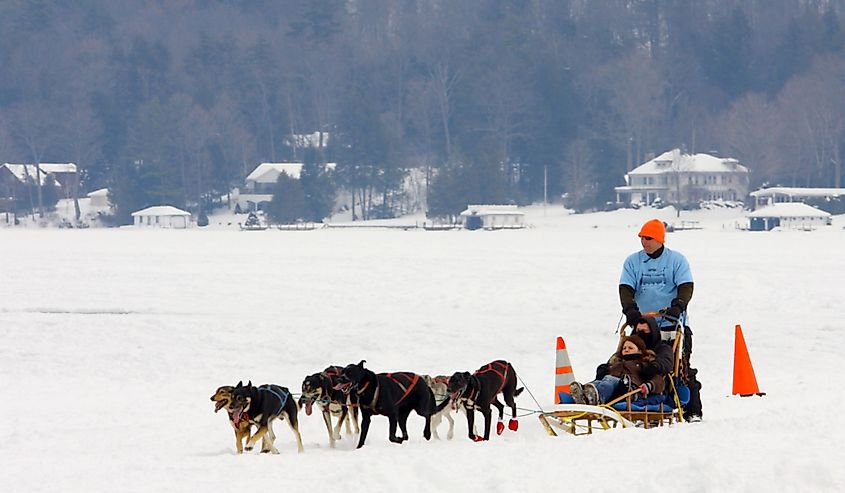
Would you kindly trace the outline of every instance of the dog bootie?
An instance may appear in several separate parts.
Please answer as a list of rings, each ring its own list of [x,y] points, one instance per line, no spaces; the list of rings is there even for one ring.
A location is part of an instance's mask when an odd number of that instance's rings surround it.
[[[498,421],[496,427],[496,429],[497,435],[501,435],[503,432],[505,428],[504,424],[502,421]]]
[[[476,435],[475,434],[473,441],[478,442],[484,441],[484,438],[480,436]]]
[[[518,429],[518,423],[517,419],[510,419],[508,424],[508,428],[512,431],[516,432]]]

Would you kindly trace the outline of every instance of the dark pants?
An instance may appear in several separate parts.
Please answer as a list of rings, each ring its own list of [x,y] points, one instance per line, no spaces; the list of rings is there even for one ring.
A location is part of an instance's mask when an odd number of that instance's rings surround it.
[[[683,358],[683,363],[681,371],[681,380],[686,383],[690,390],[690,399],[684,409],[685,416],[703,416],[700,392],[702,386],[697,377],[697,369],[691,367],[690,360],[692,354],[693,342],[691,329],[687,326],[684,327]]]
[[[688,387],[690,391],[690,400],[684,408],[684,416],[702,416],[702,407],[700,395],[701,385],[697,378],[697,369],[691,367],[690,360],[693,350],[693,334],[689,326],[684,326],[684,335],[682,353],[679,371],[679,376],[680,382]],[[665,332],[674,332],[675,328],[660,328]],[[674,340],[674,333],[672,339],[670,342]]]

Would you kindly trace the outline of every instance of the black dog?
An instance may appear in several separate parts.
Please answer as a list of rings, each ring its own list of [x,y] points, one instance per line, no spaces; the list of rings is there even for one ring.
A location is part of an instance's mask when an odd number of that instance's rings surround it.
[[[453,406],[464,405],[467,411],[468,431],[469,438],[475,441],[489,440],[491,423],[491,404],[497,408],[499,413],[499,421],[497,425],[497,434],[501,434],[504,430],[503,419],[504,406],[497,400],[497,395],[501,392],[506,403],[512,408],[512,418],[507,426],[515,432],[518,428],[514,398],[522,392],[523,388],[516,389],[516,374],[511,364],[503,360],[497,360],[479,369],[473,374],[466,372],[458,372],[449,377],[448,390]],[[481,412],[485,419],[485,426],[483,439],[474,434],[474,411],[475,407]]]
[[[285,419],[293,432],[297,442],[299,452],[303,452],[301,436],[298,428],[297,405],[294,399],[290,398],[290,393],[287,388],[271,384],[254,387],[250,381],[245,387],[240,381],[233,391],[233,397],[230,406],[233,419],[236,423],[245,418],[252,424],[258,426],[256,433],[249,438],[244,449],[250,451],[258,440],[267,437],[264,443],[268,444],[265,451],[278,453],[274,445],[275,435],[272,428],[273,421],[277,419]]]
[[[427,440],[431,438],[430,423],[431,416],[445,408],[449,401],[445,398],[440,405],[436,405],[433,393],[420,376],[412,372],[382,373],[377,375],[364,367],[365,360],[357,364],[351,364],[344,368],[338,380],[336,388],[346,393],[353,392],[357,395],[362,414],[361,431],[357,448],[361,448],[365,443],[372,414],[386,415],[389,420],[389,441],[400,444],[409,438],[405,424],[412,409],[426,420],[422,436]],[[397,423],[403,435],[396,438]]]
[[[355,432],[359,434],[358,423],[358,417],[357,396],[353,394],[348,396],[341,391],[333,389],[343,368],[339,366],[330,366],[320,373],[316,373],[305,378],[302,384],[302,393],[298,403],[301,409],[304,405],[306,415],[311,415],[313,403],[316,403],[320,407],[329,436],[330,447],[334,448],[336,440],[341,438],[341,424],[346,423],[347,433],[351,433],[350,424],[350,416],[355,428]],[[338,417],[337,425],[333,428],[331,418],[332,414]]]

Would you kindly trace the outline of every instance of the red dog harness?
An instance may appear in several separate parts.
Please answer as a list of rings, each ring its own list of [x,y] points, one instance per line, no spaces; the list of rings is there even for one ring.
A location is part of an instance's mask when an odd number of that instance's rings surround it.
[[[396,405],[400,404],[410,393],[419,381],[419,375],[407,372],[401,372],[397,373],[392,373],[380,374],[389,378],[401,388],[404,392],[401,398],[396,403]],[[368,407],[374,411],[376,411],[376,404],[378,400],[380,388],[377,383],[374,395],[372,400]],[[359,396],[368,388],[370,382],[368,380],[358,391]],[[405,381],[405,384],[396,377],[402,376]]]
[[[492,372],[496,374],[501,380],[501,384],[497,391],[492,395],[496,395],[501,392],[505,385],[507,376],[508,367],[509,367],[508,363],[502,360],[497,360],[481,368],[474,373],[474,377],[485,373]]]
[[[419,381],[419,375],[413,373],[405,372],[401,372],[395,374],[391,373],[387,373],[385,376],[392,379],[404,392],[404,393],[397,403],[397,405],[403,401],[410,393]],[[405,386],[393,375],[401,376],[408,381]]]

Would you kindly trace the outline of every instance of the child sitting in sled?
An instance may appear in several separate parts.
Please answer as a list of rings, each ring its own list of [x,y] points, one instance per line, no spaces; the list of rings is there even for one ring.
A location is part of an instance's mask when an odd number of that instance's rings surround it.
[[[644,341],[639,336],[629,336],[624,338],[619,350],[613,355],[607,363],[598,366],[595,380],[583,385],[577,382],[570,383],[570,389],[571,395],[575,403],[593,405],[605,404],[622,395],[634,389],[639,388],[642,398],[651,401],[648,397],[652,395],[661,401],[665,383],[665,375],[658,373],[656,365],[652,364],[655,360],[655,353],[647,348]]]

